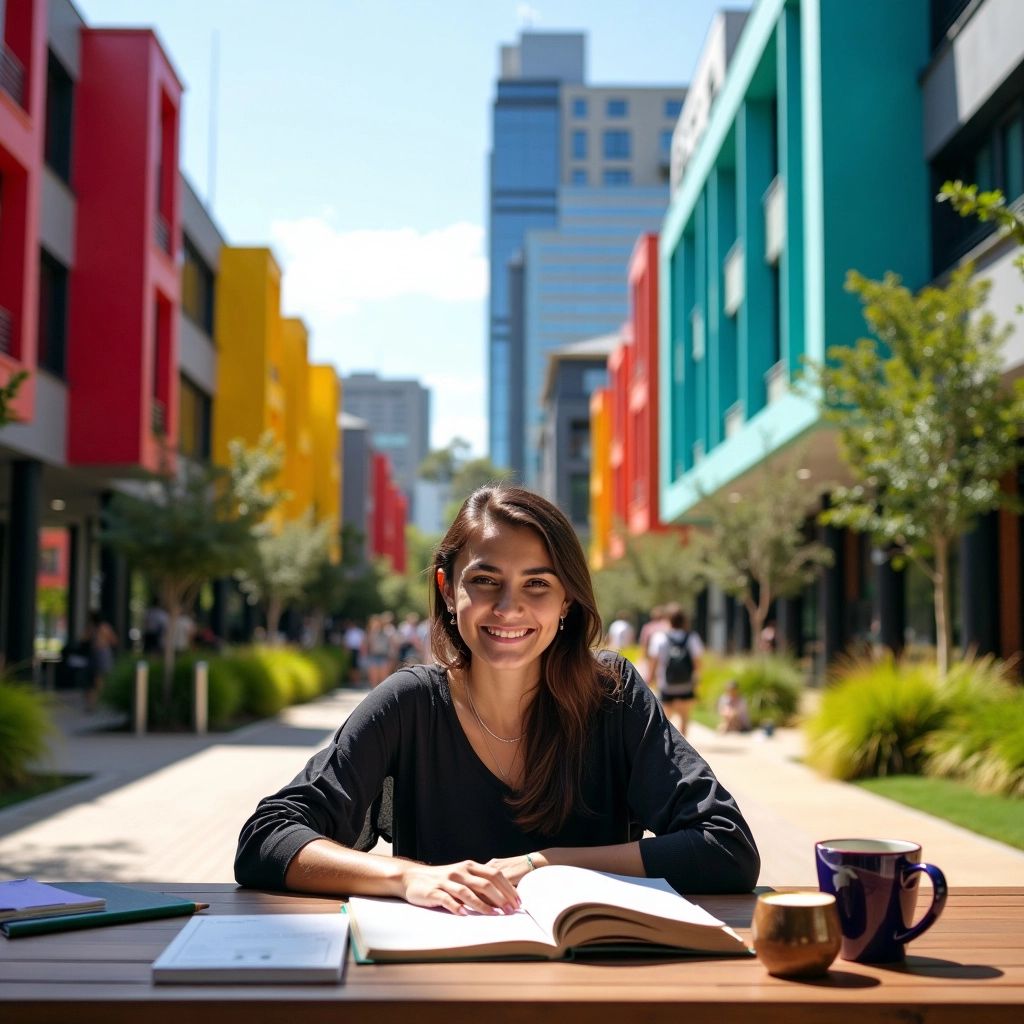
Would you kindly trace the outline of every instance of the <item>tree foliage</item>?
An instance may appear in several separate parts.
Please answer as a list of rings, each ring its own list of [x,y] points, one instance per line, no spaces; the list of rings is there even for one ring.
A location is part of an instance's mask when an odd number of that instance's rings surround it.
[[[240,573],[240,588],[247,594],[264,603],[266,613],[268,637],[272,640],[277,636],[281,616],[287,604],[307,598],[307,589],[316,579],[322,565],[328,563],[331,539],[331,524],[327,522],[314,523],[310,516],[288,522],[277,532],[263,530],[257,540],[251,561]]]
[[[751,627],[751,638],[756,642],[764,627],[771,605],[777,598],[796,596],[814,579],[822,567],[832,564],[832,554],[824,545],[807,537],[806,522],[819,506],[819,494],[798,477],[796,460],[791,457],[780,456],[766,459],[760,472],[742,491],[722,491],[702,497],[708,526],[699,535],[698,548],[706,577],[726,593],[740,600],[747,612]]]
[[[451,499],[445,510],[445,518],[448,523],[454,520],[462,504],[469,495],[479,488],[487,484],[509,479],[513,475],[511,470],[495,466],[487,457],[481,457],[463,462],[458,468],[451,480]]]
[[[626,534],[623,555],[593,575],[595,593],[603,620],[607,623],[620,611],[627,611],[638,617],[647,615],[653,607],[671,602],[690,607],[705,583],[702,560],[696,547],[686,542],[685,535],[678,530],[634,536]]]
[[[13,412],[12,407],[14,401],[21,386],[28,375],[27,371],[20,371],[13,374],[6,383],[0,386],[0,428],[12,422],[17,422],[17,418]]]
[[[843,455],[855,479],[854,486],[835,489],[825,521],[870,534],[879,546],[893,548],[920,566],[933,584],[940,673],[948,668],[951,637],[949,610],[949,555],[955,540],[972,529],[977,519],[1006,501],[998,481],[1021,460],[1017,443],[1024,416],[1024,384],[1003,385],[1001,349],[1009,329],[998,329],[991,314],[983,311],[990,283],[972,278],[973,268],[968,264],[954,271],[946,287],[926,287],[915,295],[892,273],[875,282],[851,270],[846,288],[859,296],[872,337],[859,339],[853,347],[830,347],[828,365],[819,368],[825,416],[839,427]]]
[[[230,442],[230,465],[226,468],[181,460],[176,471],[171,469],[165,453],[163,471],[149,476],[140,493],[118,492],[105,510],[102,541],[124,555],[133,567],[144,573],[153,584],[170,621],[164,632],[164,701],[170,700],[173,675],[175,623],[182,612],[191,606],[204,582],[231,575],[254,559],[257,527],[282,496],[268,486],[280,469],[280,453],[267,436],[250,449],[240,441]]]
[[[440,483],[451,482],[460,468],[468,459],[471,446],[465,439],[456,436],[445,448],[431,450],[418,467],[417,475],[422,479]]]

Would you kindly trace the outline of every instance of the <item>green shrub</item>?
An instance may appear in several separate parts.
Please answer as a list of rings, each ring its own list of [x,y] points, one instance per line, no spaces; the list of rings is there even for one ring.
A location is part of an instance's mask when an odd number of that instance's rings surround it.
[[[320,693],[326,693],[336,688],[344,681],[346,674],[346,656],[336,647],[320,647],[304,652],[304,656],[316,667],[318,673]]]
[[[827,775],[842,779],[920,772],[925,756],[924,746],[927,736],[944,724],[949,714],[949,704],[937,685],[934,665],[920,664],[904,665],[888,657],[875,662],[869,659],[850,660],[841,667],[833,683],[824,693],[817,713],[807,721],[808,761]]]
[[[978,671],[965,673],[971,677],[965,681],[950,678],[952,710],[947,724],[928,737],[924,747],[927,757],[925,769],[930,775],[962,780],[981,792],[1024,797],[1024,692],[1007,684],[1000,663],[988,658],[990,664],[980,666]]]
[[[316,666],[307,658],[295,651],[285,648],[256,647],[254,651],[268,669],[278,685],[283,686],[289,695],[287,703],[302,703],[315,699],[320,693],[319,675]]]
[[[258,718],[270,717],[277,714],[291,702],[291,686],[289,681],[271,672],[267,664],[260,656],[258,652],[250,648],[244,648],[230,652],[225,657],[230,660],[242,683],[242,708],[244,712]]]
[[[28,766],[46,753],[48,741],[54,729],[49,702],[45,695],[28,686],[18,685],[0,680],[0,791],[13,788],[23,782],[28,774]]]
[[[736,680],[747,703],[752,725],[771,723],[777,725],[786,725],[796,716],[804,683],[803,672],[795,662],[781,655],[764,655],[724,658],[706,653],[701,660],[698,694],[701,707],[706,711],[717,715],[717,702],[728,681]]]
[[[163,700],[163,662],[161,658],[145,658],[149,667],[147,717],[147,729],[190,729],[194,723],[194,672],[196,661],[206,660],[208,667],[208,724],[214,730],[228,728],[236,722],[243,707],[244,679],[230,658],[218,655],[203,657],[191,653],[179,655],[175,661],[170,706],[165,706]],[[140,658],[129,656],[118,660],[105,682],[102,695],[103,702],[131,717],[134,713],[135,667]]]

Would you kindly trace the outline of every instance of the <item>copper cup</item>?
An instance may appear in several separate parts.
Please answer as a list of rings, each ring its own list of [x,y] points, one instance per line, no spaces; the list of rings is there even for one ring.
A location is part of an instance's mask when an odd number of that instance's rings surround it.
[[[840,950],[841,934],[835,896],[819,892],[774,892],[761,895],[756,905],[752,925],[753,944],[758,957],[771,975],[782,977],[815,977],[825,974]]]

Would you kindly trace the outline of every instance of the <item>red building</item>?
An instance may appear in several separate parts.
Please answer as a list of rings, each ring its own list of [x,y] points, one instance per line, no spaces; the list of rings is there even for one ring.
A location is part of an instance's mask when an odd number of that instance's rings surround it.
[[[391,563],[392,569],[398,573],[404,573],[406,569],[405,529],[407,516],[407,502],[405,496],[393,480],[391,463],[387,455],[379,452],[373,452],[371,469],[373,504],[371,515],[370,550],[371,557],[386,557]]]
[[[658,429],[659,390],[658,360],[659,356],[658,235],[646,234],[638,239],[629,265],[630,317],[622,332],[622,341],[609,358],[609,388],[611,399],[611,427],[612,515],[615,523],[609,553],[613,558],[622,555],[623,547],[620,529],[633,536],[668,529],[661,519],[659,509],[659,452]]]
[[[68,461],[73,464],[159,468],[161,436],[166,437],[170,451],[176,446],[178,398],[177,348],[180,277],[175,257],[180,247],[180,193],[178,169],[178,128],[182,87],[152,30],[84,29],[81,34],[81,73],[76,100],[74,186],[78,201],[76,262],[69,295],[68,375],[74,386],[69,392]]]
[[[47,48],[46,41],[46,0],[9,0],[0,7],[0,142],[0,384],[6,383],[12,375],[24,369],[33,374],[22,387],[13,410],[20,420],[28,420],[34,411],[39,277],[38,231],[45,117]]]

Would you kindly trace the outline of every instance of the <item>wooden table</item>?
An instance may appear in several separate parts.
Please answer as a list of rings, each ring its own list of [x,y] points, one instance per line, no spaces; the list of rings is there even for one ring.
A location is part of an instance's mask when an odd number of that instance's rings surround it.
[[[350,962],[342,986],[153,986],[149,966],[188,919],[182,918],[14,940],[0,939],[0,1022],[127,1022],[188,1024],[277,1021],[391,1024],[478,1024],[599,1021],[686,1024],[851,1022],[970,1022],[976,1024],[1024,1021],[1024,887],[954,889],[941,920],[913,946],[905,966],[870,967],[837,960],[826,979],[803,982],[772,979],[755,959],[577,963],[538,962],[358,965]],[[206,913],[336,913],[340,901],[236,890],[232,885],[145,885],[212,905]],[[754,896],[727,896],[696,900],[748,937]]]

